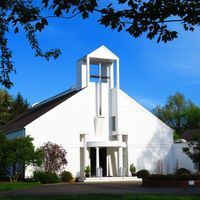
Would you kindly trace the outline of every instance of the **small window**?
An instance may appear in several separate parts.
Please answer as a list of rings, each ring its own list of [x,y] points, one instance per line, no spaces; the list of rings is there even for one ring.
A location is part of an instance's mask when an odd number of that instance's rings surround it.
[[[116,131],[116,117],[114,116],[112,116],[112,131]]]

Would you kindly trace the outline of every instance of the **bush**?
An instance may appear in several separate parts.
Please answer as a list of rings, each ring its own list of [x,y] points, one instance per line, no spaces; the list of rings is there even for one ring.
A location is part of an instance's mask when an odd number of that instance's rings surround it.
[[[60,182],[60,180],[56,173],[48,172],[38,171],[34,171],[33,176],[34,181],[44,183],[42,184],[51,183],[56,183]]]
[[[36,181],[32,178],[34,177],[30,178],[27,178],[23,181],[29,183],[34,182]]]
[[[131,164],[129,170],[131,173],[133,177],[135,174],[136,169],[134,165],[135,164]]]
[[[60,172],[67,163],[66,156],[67,153],[65,149],[61,146],[55,143],[49,142],[48,142],[39,148],[43,153],[44,157],[43,164],[44,171],[53,172],[57,173]]]
[[[176,178],[177,177],[173,174],[169,174],[165,175],[161,174],[152,174],[148,176],[147,179],[150,180],[175,180]]]
[[[161,181],[172,180],[199,180],[200,178],[200,174],[193,174],[183,173],[179,175],[169,174],[165,175],[157,174],[152,174],[147,177],[148,180],[157,180]]]
[[[89,177],[91,170],[89,166],[86,166],[84,170],[86,178],[87,177]]]
[[[179,180],[200,180],[200,175],[198,174],[193,174],[183,173],[177,176],[178,181]]]
[[[142,169],[143,170],[139,170],[136,174],[137,177],[140,178],[145,178],[149,176],[150,174],[148,170]]]
[[[181,168],[176,170],[176,175],[187,174],[191,174],[191,171],[185,168]]]
[[[72,176],[71,172],[67,171],[63,171],[62,173],[61,171],[60,177],[62,182],[69,182],[73,180],[73,176]]]
[[[192,179],[193,180],[194,179],[192,175],[188,173],[182,173],[178,175],[177,174],[177,179],[180,180],[188,180]]]

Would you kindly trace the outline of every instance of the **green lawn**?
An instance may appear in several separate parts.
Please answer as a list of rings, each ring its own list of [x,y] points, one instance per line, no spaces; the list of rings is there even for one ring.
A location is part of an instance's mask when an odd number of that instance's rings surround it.
[[[4,197],[0,195],[0,199],[3,200],[117,200],[115,199],[124,200],[199,200],[200,197],[199,196],[195,196],[189,195],[191,196],[186,196],[180,195],[182,196],[177,195],[173,196],[167,195],[151,195],[133,194],[125,194],[121,195],[107,194],[95,194],[87,195],[89,194],[85,195],[72,195],[54,196],[31,196],[23,197],[25,196],[17,197]]]
[[[39,183],[36,183],[32,182],[28,183],[24,182],[18,182],[14,183],[8,182],[0,182],[0,191],[5,191],[17,189],[24,188],[31,188],[42,184]]]

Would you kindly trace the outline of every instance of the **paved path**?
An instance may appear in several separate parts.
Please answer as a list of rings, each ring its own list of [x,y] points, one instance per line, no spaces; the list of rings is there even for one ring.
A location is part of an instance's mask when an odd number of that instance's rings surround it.
[[[169,195],[178,194],[200,195],[200,188],[194,188],[190,187],[186,188],[151,188],[143,187],[142,188],[141,183],[135,182],[131,182],[125,183],[119,182],[121,183],[83,183],[55,184],[43,185],[39,186],[29,189],[21,189],[13,191],[6,192],[0,193],[1,194],[7,196],[16,196],[41,195],[39,196],[46,195],[50,196],[52,195],[79,194],[98,194],[102,193],[107,194],[115,194],[132,193],[139,194],[139,193],[143,194],[147,193],[156,194],[171,194]]]

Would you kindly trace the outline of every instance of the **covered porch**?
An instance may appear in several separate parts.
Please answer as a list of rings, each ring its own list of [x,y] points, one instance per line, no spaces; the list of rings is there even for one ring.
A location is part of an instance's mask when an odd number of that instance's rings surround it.
[[[91,171],[90,173],[90,177],[100,177],[98,178],[107,177],[123,177],[128,176],[128,150],[125,142],[117,141],[97,141],[91,142],[91,141],[85,143],[84,148],[80,148],[80,167],[81,175],[84,176],[84,167],[89,166]]]

